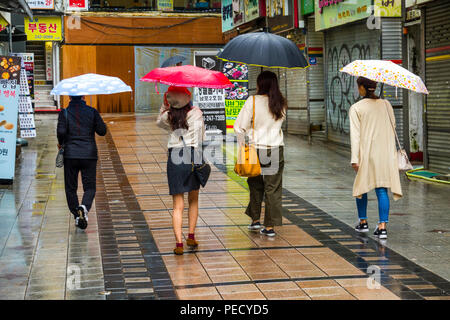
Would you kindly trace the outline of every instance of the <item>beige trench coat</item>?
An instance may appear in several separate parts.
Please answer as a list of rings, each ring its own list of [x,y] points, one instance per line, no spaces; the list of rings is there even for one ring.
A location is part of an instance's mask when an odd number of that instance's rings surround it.
[[[394,200],[398,200],[402,195],[398,165],[396,143],[395,136],[391,122],[395,125],[395,118],[391,104],[387,100],[379,99],[364,99],[351,106],[349,111],[351,144],[351,163],[355,163],[359,164],[359,169],[354,182],[353,189],[353,196],[359,198],[364,194],[375,188],[385,187],[390,189],[393,194]]]

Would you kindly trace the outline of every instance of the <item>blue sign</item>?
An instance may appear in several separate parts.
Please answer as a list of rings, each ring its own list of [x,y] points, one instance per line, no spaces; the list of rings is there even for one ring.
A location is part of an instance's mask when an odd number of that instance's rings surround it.
[[[9,81],[1,81],[0,84],[0,180],[13,180],[15,172],[16,143],[17,133],[17,128],[18,110],[20,87],[19,85],[13,84]]]
[[[221,5],[222,3],[222,32],[225,32],[229,30],[233,29],[233,7],[232,0],[222,0]]]
[[[309,64],[312,65],[316,65],[317,63],[317,58],[315,57],[310,57],[309,60]]]

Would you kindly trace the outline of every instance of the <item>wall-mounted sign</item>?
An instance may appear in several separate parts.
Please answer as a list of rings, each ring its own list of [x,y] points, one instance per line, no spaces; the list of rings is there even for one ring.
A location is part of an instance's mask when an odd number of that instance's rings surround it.
[[[84,11],[89,9],[89,0],[65,0],[66,2],[66,8],[67,10],[76,11]]]
[[[7,20],[2,16],[0,14],[0,32],[6,29],[6,28],[9,24]]]
[[[374,10],[375,16],[380,17],[401,17],[402,15],[402,0],[374,0]]]
[[[54,0],[26,0],[30,9],[49,10],[53,10],[54,8]]]
[[[232,0],[222,0],[222,32],[225,32],[229,30],[233,29],[233,7]]]
[[[260,15],[259,8],[259,4],[258,0],[244,0],[244,18],[245,22],[248,22],[253,20],[259,17]]]
[[[245,22],[244,15],[244,0],[232,0],[233,16],[233,26],[235,27]]]
[[[268,18],[268,22],[271,33],[278,33],[294,28],[293,0],[266,0],[266,11]]]
[[[313,13],[314,13],[314,0],[302,0],[301,3],[301,9],[302,15],[307,15]]]
[[[61,17],[41,16],[35,16],[33,20],[31,20],[27,17],[24,18],[25,28],[25,32],[27,36],[27,41],[58,41],[62,40],[62,26]]]
[[[20,81],[21,59],[19,57],[7,56],[0,56],[0,80],[7,80],[9,81],[14,80],[19,85]]]
[[[371,13],[372,0],[360,0],[356,1],[350,0],[315,0],[315,17],[316,31],[318,31],[334,27],[356,21],[369,17]]]
[[[7,80],[0,80],[0,181],[2,182],[6,181],[11,184],[14,177],[15,171],[16,139],[17,137],[18,101],[19,103],[19,85]],[[8,59],[9,57],[2,56],[0,59],[4,58]],[[20,66],[20,57],[18,61]]]
[[[173,11],[173,0],[157,0],[157,6],[158,10],[163,11]]]

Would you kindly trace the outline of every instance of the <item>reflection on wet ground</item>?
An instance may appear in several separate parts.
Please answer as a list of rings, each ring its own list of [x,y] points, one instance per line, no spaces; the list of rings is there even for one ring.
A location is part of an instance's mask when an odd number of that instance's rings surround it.
[[[111,133],[99,139],[98,192],[86,232],[75,229],[66,206],[62,170],[54,167],[56,153],[55,116],[47,115],[38,118],[39,137],[23,150],[23,158],[18,167],[14,186],[0,188],[0,299],[318,299],[449,299],[448,269],[437,266],[448,261],[448,238],[445,233],[427,233],[434,229],[450,229],[447,217],[441,218],[448,208],[447,189],[404,181],[405,199],[393,204],[388,242],[379,242],[371,236],[358,236],[351,227],[357,217],[350,191],[353,177],[347,166],[347,159],[318,144],[311,146],[297,137],[289,136],[286,141],[287,161],[283,197],[284,223],[274,240],[246,230],[249,219],[243,212],[248,200],[247,183],[232,172],[231,142],[223,145],[229,164],[214,167],[208,186],[201,191],[199,221],[196,235],[200,243],[198,250],[178,257],[172,254],[174,240],[171,225],[171,201],[166,181],[166,133],[154,125],[154,117],[146,115],[105,116]],[[376,201],[369,196],[370,225],[376,224]]]

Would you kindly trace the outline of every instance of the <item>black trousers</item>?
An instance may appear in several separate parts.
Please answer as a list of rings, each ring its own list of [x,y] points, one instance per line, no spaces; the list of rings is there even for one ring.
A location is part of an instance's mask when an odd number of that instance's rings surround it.
[[[64,159],[64,176],[66,197],[69,209],[72,213],[76,214],[76,208],[80,205],[77,193],[79,172],[81,172],[82,181],[84,193],[81,204],[85,206],[88,211],[90,210],[96,191],[96,169],[97,159]]]

